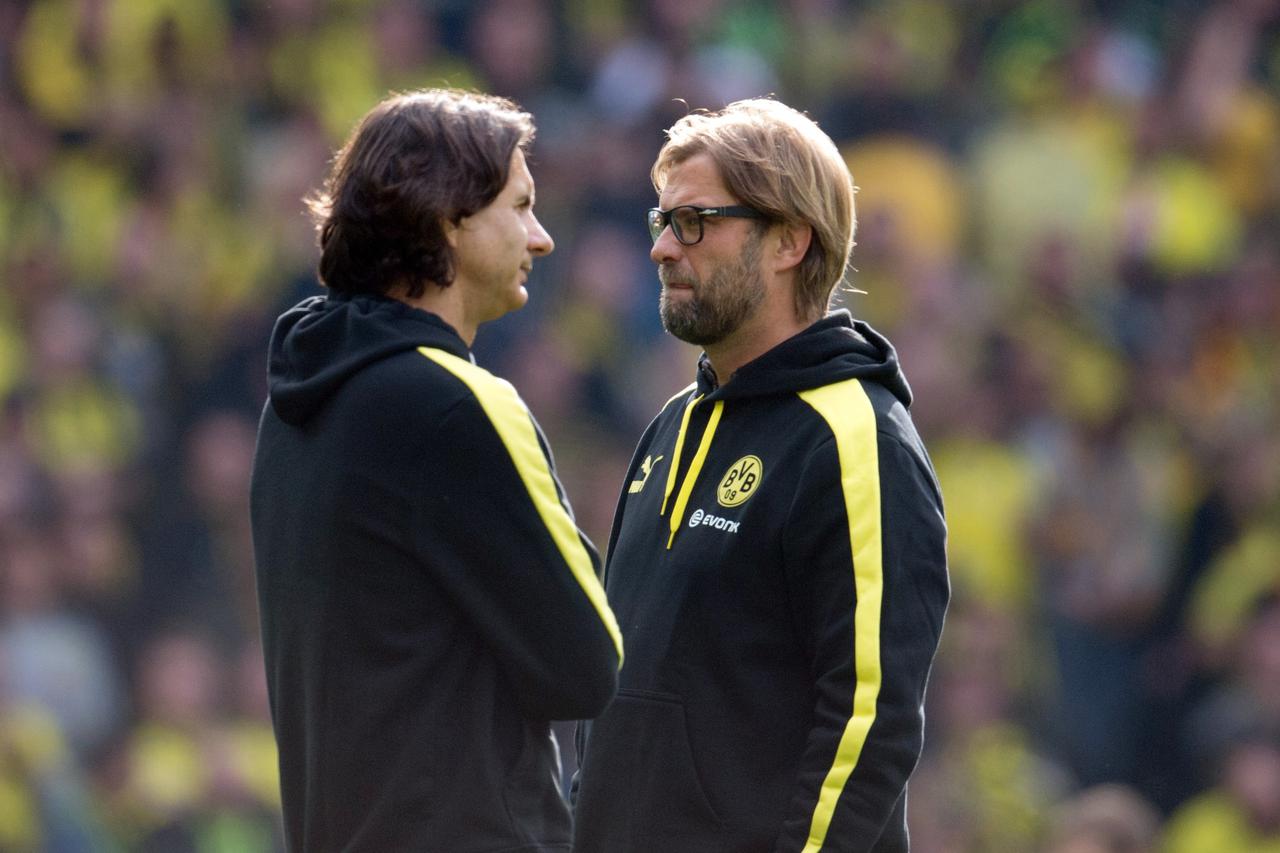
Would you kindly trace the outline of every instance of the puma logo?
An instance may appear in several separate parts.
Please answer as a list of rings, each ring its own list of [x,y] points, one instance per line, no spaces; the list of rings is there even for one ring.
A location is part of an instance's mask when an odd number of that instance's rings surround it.
[[[643,489],[655,465],[665,457],[660,455],[655,458],[647,455],[641,466],[641,477],[631,482],[628,490],[630,494],[638,493]]]

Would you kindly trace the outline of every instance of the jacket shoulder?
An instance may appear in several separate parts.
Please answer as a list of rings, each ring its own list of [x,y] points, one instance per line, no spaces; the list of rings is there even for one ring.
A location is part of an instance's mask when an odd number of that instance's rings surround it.
[[[389,401],[398,407],[423,413],[442,413],[468,400],[482,404],[487,399],[498,399],[509,405],[523,406],[513,386],[483,368],[444,350],[424,346],[402,352],[371,365],[356,375],[352,384],[361,404],[376,404],[379,399]]]
[[[452,382],[460,384],[465,391],[465,396],[471,396],[494,424],[513,419],[521,422],[532,419],[529,409],[510,382],[465,359],[443,350],[422,346],[415,352],[432,365]]]
[[[906,448],[927,469],[932,471],[932,465],[922,440],[917,431],[907,405],[889,389],[876,382],[853,377],[802,392],[798,396],[820,411],[832,431],[857,429],[870,437],[873,424],[875,435],[892,440]]]
[[[648,424],[637,447],[637,453],[645,446],[654,433],[663,424],[673,421],[679,421],[692,394],[697,388],[696,383],[691,383],[667,399]]]
[[[673,395],[665,402],[660,410],[660,413],[672,408],[673,404],[677,404],[682,403],[688,399],[690,394],[697,388],[696,383],[691,383]]]

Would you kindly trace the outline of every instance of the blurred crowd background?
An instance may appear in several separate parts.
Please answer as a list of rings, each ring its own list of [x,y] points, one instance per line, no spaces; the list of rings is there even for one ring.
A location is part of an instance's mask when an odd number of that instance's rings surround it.
[[[915,418],[935,458],[948,508],[954,599],[932,683],[926,748],[909,801],[914,850],[924,853],[1274,853],[1280,849],[1280,10],[1278,0],[931,0],[740,2],[709,0],[0,0],[0,851],[268,851],[280,847],[274,753],[260,656],[246,501],[256,422],[265,397],[265,345],[275,315],[317,288],[315,240],[302,204],[354,122],[388,91],[447,84],[509,95],[537,116],[538,211],[558,247],[532,274],[528,308],[480,330],[477,360],[515,383],[547,432],[581,523],[602,547],[632,445],[663,401],[691,379],[697,352],[662,335],[643,212],[655,199],[647,174],[668,125],[687,110],[770,93],[811,114],[843,149],[858,185],[858,244],[841,303],[893,339],[916,393]]]

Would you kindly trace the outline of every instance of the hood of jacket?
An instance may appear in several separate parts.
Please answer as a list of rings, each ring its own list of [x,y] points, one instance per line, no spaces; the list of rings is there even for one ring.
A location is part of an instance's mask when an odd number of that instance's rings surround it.
[[[269,345],[268,380],[270,406],[284,422],[298,426],[313,416],[348,378],[377,361],[423,346],[442,349],[470,361],[471,355],[464,342],[452,327],[435,315],[391,298],[364,294],[352,296],[331,293],[306,299],[277,318]]]
[[[889,390],[907,407],[911,402],[911,391],[900,367],[896,353],[889,341],[865,322],[855,320],[843,309],[832,313],[743,366],[722,385],[717,385],[717,378],[705,353],[700,359],[697,378],[698,393],[711,400],[740,398],[791,393],[823,386],[853,377],[878,383]]]

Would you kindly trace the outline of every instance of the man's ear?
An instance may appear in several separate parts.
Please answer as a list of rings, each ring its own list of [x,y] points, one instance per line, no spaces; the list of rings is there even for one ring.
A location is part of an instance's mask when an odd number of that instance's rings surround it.
[[[461,222],[453,222],[445,218],[442,222],[442,230],[450,248],[456,250],[458,246],[458,233],[461,229]]]
[[[813,237],[812,227],[807,224],[782,222],[777,225],[779,238],[775,255],[775,271],[783,272],[797,267],[806,255]]]

